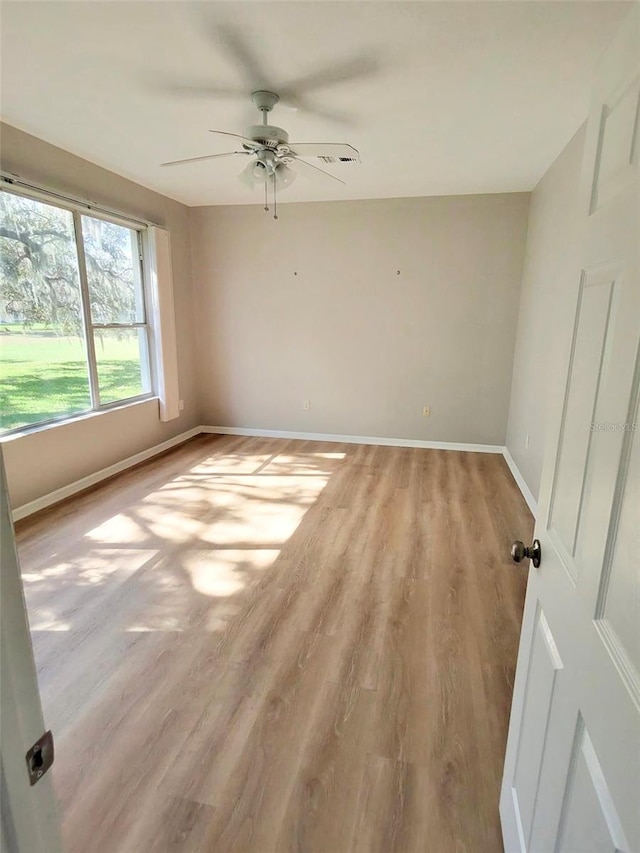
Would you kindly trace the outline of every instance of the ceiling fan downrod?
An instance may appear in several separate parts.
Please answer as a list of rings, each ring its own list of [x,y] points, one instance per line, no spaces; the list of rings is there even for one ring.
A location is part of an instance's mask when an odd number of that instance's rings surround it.
[[[263,126],[268,125],[268,114],[279,101],[279,96],[273,92],[265,90],[258,90],[251,93],[251,98],[256,106],[262,113]]]

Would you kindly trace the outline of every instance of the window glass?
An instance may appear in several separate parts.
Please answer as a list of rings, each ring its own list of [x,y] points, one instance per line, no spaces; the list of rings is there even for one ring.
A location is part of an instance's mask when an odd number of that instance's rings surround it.
[[[138,230],[121,224],[78,213],[3,189],[0,193],[0,433],[50,421],[151,393],[148,340]]]
[[[146,331],[142,329],[117,329],[97,329],[94,333],[94,342],[101,404],[110,403],[144,394],[150,392]]]
[[[34,200],[3,192],[0,196],[0,430],[13,429],[86,410],[92,407],[84,335],[79,272],[72,213],[68,211]]]
[[[138,232],[121,225],[82,215],[82,228],[92,320],[93,324],[140,323],[145,321],[138,244]]]

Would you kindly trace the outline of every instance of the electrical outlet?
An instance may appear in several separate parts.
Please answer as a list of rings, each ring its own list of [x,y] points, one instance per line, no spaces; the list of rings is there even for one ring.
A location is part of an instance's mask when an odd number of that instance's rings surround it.
[[[431,413],[430,410],[430,406],[427,405],[423,407],[423,416],[425,417],[429,417]]]
[[[530,443],[530,435],[528,434],[526,434],[525,439],[525,449],[529,449]]]
[[[184,402],[183,400],[179,400],[179,411],[183,411],[184,409]]]
[[[306,400],[303,402],[303,406],[304,410],[309,410],[311,405],[310,400]]]

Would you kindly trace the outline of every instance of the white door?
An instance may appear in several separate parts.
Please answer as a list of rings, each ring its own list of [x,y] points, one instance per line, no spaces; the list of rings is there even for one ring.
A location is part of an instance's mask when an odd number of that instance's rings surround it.
[[[637,420],[640,376],[640,183],[639,179],[640,31],[638,8],[634,8],[621,32],[599,64],[593,88],[583,168],[583,242],[575,282],[576,306],[569,365],[559,372],[563,386],[556,421],[551,425],[536,532],[543,551],[540,568],[530,568],[500,803],[506,853],[640,853],[640,425]]]
[[[61,848],[58,819],[51,781],[51,770],[31,787],[26,760],[27,751],[45,732],[18,560],[15,546],[2,451],[0,446],[0,651],[1,657],[0,682],[0,853],[60,853]]]

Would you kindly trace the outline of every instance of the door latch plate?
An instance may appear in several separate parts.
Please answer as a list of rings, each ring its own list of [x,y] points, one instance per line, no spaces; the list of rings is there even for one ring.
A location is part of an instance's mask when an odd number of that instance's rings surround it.
[[[54,745],[53,736],[51,731],[47,731],[39,740],[35,742],[25,755],[26,762],[31,786],[35,785],[42,777],[52,765],[54,761]]]

